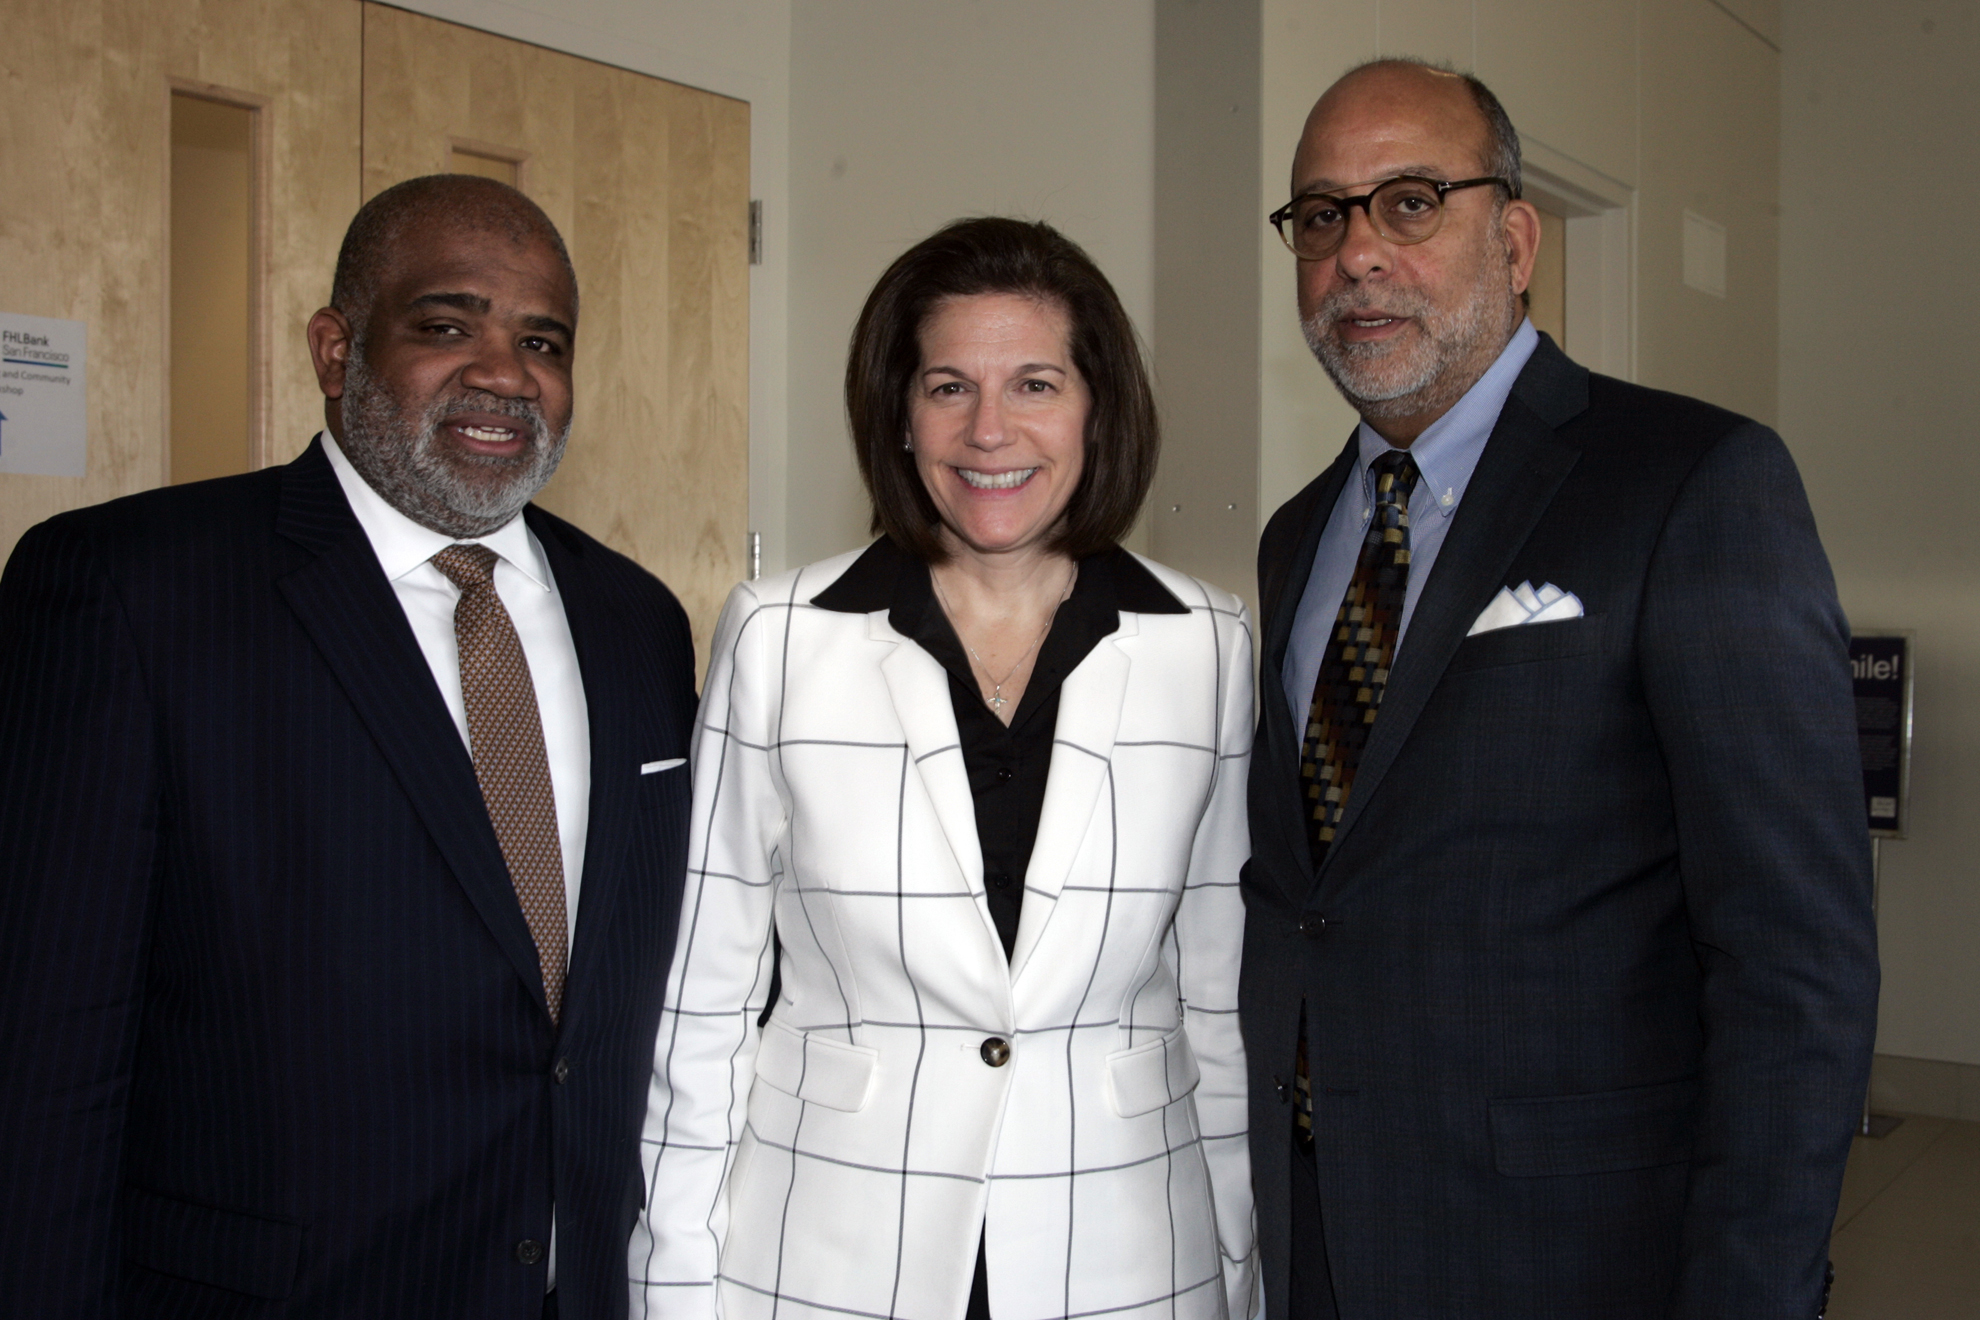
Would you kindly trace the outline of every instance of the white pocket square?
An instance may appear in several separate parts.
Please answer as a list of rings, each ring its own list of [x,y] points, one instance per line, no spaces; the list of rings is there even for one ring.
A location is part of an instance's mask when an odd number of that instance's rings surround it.
[[[1469,629],[1467,636],[1513,626],[1557,621],[1583,617],[1584,609],[1578,597],[1550,583],[1545,584],[1536,590],[1529,581],[1524,581],[1515,588],[1502,588]]]
[[[640,767],[640,774],[644,776],[671,769],[685,764],[685,758],[672,758],[642,763]]]

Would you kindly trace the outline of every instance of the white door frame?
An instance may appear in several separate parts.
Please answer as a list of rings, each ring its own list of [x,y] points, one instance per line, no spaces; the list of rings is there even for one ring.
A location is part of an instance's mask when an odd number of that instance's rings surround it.
[[[1561,347],[1577,362],[1590,369],[1627,380],[1635,379],[1633,227],[1635,190],[1522,133],[1523,191],[1528,199],[1565,218],[1565,291],[1566,343]]]

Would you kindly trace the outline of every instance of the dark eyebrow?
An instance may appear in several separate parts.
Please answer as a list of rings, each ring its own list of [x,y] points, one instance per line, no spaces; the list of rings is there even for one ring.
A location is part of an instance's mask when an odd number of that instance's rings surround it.
[[[1444,170],[1434,166],[1420,164],[1402,167],[1374,182],[1384,182],[1390,179],[1406,176],[1430,179],[1435,182],[1447,181]],[[1325,179],[1308,184],[1304,189],[1297,189],[1294,196],[1304,196],[1317,194],[1338,195],[1345,193],[1349,187],[1358,187],[1362,184],[1337,184]]]
[[[1069,374],[1066,368],[1057,364],[1046,362],[1024,363],[1013,370],[1013,375],[1022,375],[1042,371],[1049,371],[1064,375]],[[964,379],[969,379],[961,369],[946,365],[937,364],[924,368],[919,374],[923,375],[940,374],[952,375]]]
[[[435,292],[417,296],[411,303],[412,308],[445,307],[475,315],[487,315],[493,306],[488,298],[470,293],[448,292]],[[560,334],[569,339],[574,339],[574,331],[571,326],[552,316],[537,314],[523,318],[523,327],[535,332]]]
[[[526,329],[540,332],[561,334],[568,339],[574,339],[574,328],[555,318],[545,315],[533,315],[524,318],[523,324]]]

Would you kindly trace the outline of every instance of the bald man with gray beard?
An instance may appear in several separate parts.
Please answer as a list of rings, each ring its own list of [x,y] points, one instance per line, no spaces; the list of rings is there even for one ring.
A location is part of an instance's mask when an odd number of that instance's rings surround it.
[[[642,1192],[637,1142],[686,859],[687,745],[695,707],[689,623],[668,589],[631,561],[529,503],[556,469],[571,427],[578,281],[555,227],[524,195],[486,178],[435,175],[389,188],[359,211],[340,254],[331,301],[307,326],[327,425],[288,466],[121,499],[54,518],[23,536],[0,581],[0,1045],[10,1075],[0,1094],[0,1310],[39,1317],[622,1317],[626,1308],[625,1246]]]
[[[1293,165],[1290,202],[1272,217],[1292,251],[1303,327],[1318,362],[1363,419],[1336,462],[1273,515],[1259,547],[1262,716],[1253,754],[1241,1011],[1252,1075],[1250,1129],[1268,1315],[1293,1320],[1813,1319],[1824,1305],[1827,1238],[1868,1069],[1878,980],[1845,623],[1792,459],[1770,429],[1705,404],[1588,373],[1526,320],[1523,297],[1538,242],[1538,214],[1521,196],[1519,140],[1497,99],[1474,78],[1388,59],[1349,72],[1313,107]]]

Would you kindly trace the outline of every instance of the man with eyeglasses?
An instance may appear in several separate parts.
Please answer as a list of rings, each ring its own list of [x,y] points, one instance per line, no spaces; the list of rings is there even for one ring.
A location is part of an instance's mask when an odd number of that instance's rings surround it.
[[[1707,405],[1588,373],[1527,321],[1522,300],[1539,241],[1538,212],[1522,199],[1518,139],[1499,102],[1475,79],[1395,59],[1350,71],[1313,107],[1293,165],[1292,200],[1270,218],[1295,256],[1300,313],[1313,354],[1363,419],[1336,462],[1273,516],[1259,551],[1263,712],[1254,757],[1242,1013],[1251,1068],[1253,1165],[1270,1317],[1394,1320],[1410,1317],[1815,1317],[1824,1305],[1827,1238],[1868,1069],[1878,977],[1844,619],[1793,463],[1771,430]]]

